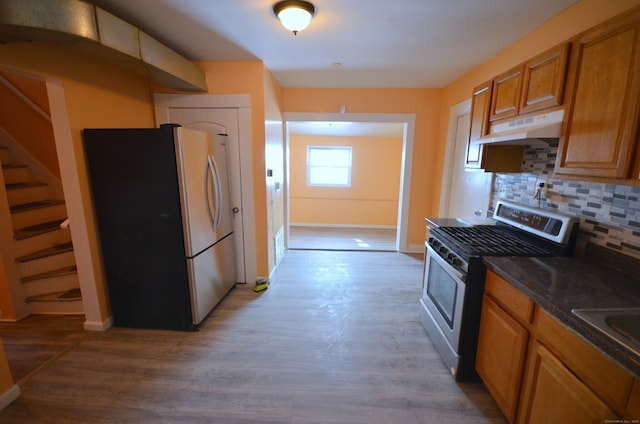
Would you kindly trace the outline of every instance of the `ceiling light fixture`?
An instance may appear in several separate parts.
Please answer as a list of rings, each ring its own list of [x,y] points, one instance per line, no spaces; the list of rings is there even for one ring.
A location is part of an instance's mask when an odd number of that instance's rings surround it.
[[[277,3],[272,7],[275,14],[281,22],[284,27],[293,32],[294,35],[308,27],[315,12],[315,7],[311,2],[300,0],[284,0]]]

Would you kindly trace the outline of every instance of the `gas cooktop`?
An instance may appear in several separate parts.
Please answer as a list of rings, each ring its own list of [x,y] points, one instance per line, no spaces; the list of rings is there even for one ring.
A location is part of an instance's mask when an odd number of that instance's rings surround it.
[[[479,256],[565,256],[572,253],[575,241],[578,225],[575,218],[564,215],[552,210],[546,210],[498,201],[493,215],[494,225],[442,226],[431,229],[430,234],[430,244],[444,257],[453,253],[464,260]]]
[[[437,232],[441,231],[449,247],[456,251],[463,256],[502,256],[506,255],[519,256],[525,255],[529,256],[543,256],[550,255],[549,251],[534,245],[496,226],[474,226],[472,227],[440,227]]]

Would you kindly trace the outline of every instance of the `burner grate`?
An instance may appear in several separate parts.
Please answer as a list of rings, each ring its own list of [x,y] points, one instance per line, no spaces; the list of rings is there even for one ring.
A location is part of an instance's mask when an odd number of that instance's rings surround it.
[[[522,255],[543,256],[548,254],[548,252],[494,226],[476,226],[472,227],[439,227],[443,232],[462,249],[473,255],[488,256],[495,255]]]

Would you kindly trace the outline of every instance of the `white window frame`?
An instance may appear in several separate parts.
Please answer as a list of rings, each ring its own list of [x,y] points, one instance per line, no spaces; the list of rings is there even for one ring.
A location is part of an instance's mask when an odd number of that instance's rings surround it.
[[[306,163],[306,174],[307,186],[326,187],[351,187],[352,163],[352,146],[307,146]],[[347,166],[334,166],[312,165],[311,162],[311,152],[314,150],[333,150],[348,151],[349,155],[349,162]],[[347,169],[347,179],[346,183],[342,184],[315,183],[311,181],[311,168],[332,168]]]

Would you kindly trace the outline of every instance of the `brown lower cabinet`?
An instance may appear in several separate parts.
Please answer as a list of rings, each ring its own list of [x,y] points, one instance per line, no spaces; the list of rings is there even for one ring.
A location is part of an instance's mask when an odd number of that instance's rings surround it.
[[[476,368],[478,373],[507,419],[511,422],[515,420],[520,393],[529,337],[529,326],[528,322],[530,314],[521,312],[531,308],[533,303],[525,296],[510,285],[506,284],[495,274],[491,272],[487,274],[481,315],[480,330],[476,360]]]
[[[536,342],[533,349],[531,371],[528,377],[532,388],[526,393],[527,398],[525,403],[528,407],[523,409],[519,423],[602,423],[619,417],[581,381],[557,358],[544,346]]]
[[[538,306],[512,285],[491,271],[487,271],[476,363],[478,373],[510,423],[602,423],[606,420],[625,418],[630,420],[637,419],[638,405],[640,401],[640,380]]]

